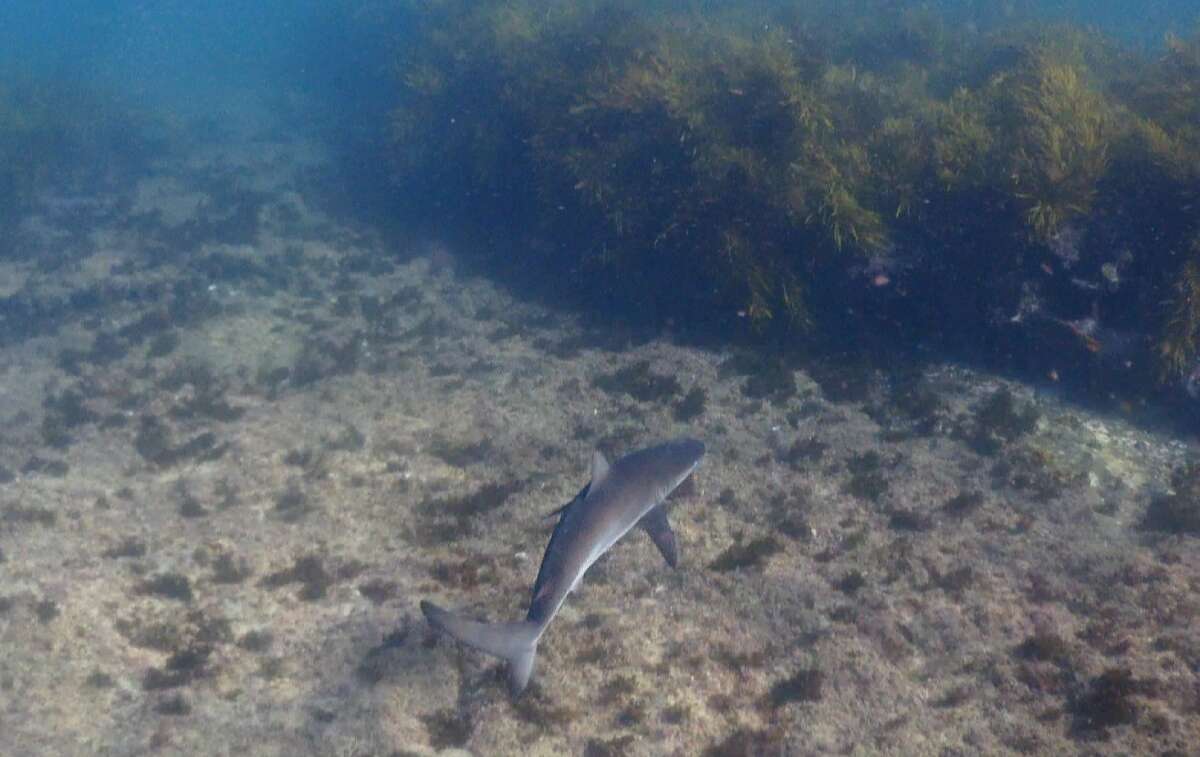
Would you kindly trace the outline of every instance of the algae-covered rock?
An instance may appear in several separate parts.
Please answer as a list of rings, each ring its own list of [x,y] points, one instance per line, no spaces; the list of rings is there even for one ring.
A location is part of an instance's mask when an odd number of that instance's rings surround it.
[[[1169,533],[1200,535],[1200,465],[1194,463],[1177,469],[1172,476],[1172,492],[1158,496],[1152,500],[1142,522],[1142,528]]]
[[[757,4],[657,7],[586,1],[550,11],[536,1],[459,2],[414,7],[415,40],[398,56],[399,87],[389,152],[401,175],[439,216],[483,224],[494,235],[498,218],[518,238],[539,237],[537,260],[569,273],[572,281],[663,320],[680,314],[741,324],[755,332],[832,335],[853,326],[871,330],[881,302],[921,326],[991,329],[1014,321],[1024,297],[1058,317],[1090,307],[1089,295],[1131,331],[1160,334],[1162,376],[1175,382],[1191,368],[1198,317],[1182,284],[1190,279],[1177,253],[1200,229],[1195,215],[1200,173],[1198,40],[1171,37],[1159,61],[1119,47],[1112,39],[1068,25],[1013,25],[969,35],[928,12],[878,2],[852,20],[823,2],[769,11]],[[888,256],[906,273],[901,287],[893,270],[854,278]],[[1113,218],[1151,218],[1133,227]],[[1149,304],[1173,300],[1171,312]]]

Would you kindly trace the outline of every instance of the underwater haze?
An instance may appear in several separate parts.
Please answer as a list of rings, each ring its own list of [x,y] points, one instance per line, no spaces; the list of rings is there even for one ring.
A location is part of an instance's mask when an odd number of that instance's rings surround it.
[[[8,3],[0,9],[0,755],[460,755],[1195,754],[1200,734],[1200,13],[1195,0],[1055,2],[392,0]]]

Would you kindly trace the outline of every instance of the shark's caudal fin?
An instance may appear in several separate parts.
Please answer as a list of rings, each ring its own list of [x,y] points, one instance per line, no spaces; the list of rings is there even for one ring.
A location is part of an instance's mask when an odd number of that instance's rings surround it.
[[[520,694],[527,685],[532,673],[540,631],[540,627],[537,623],[526,621],[495,623],[487,623],[471,620],[447,611],[428,601],[422,601],[420,607],[431,626],[448,634],[463,643],[504,660],[509,663],[509,685],[514,696]]]

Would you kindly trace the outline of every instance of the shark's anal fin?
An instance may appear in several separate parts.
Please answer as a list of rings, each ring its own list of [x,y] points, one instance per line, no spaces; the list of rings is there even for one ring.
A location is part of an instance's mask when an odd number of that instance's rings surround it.
[[[677,541],[669,523],[664,507],[660,505],[649,511],[639,522],[639,526],[647,532],[670,567],[676,569],[678,561]]]

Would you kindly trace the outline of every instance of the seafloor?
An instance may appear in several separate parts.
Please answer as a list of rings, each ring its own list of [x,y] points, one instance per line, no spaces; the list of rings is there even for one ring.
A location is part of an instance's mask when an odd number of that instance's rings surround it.
[[[48,194],[0,263],[0,754],[477,755],[1003,754],[1192,753],[1200,741],[1200,537],[1170,523],[1172,474],[1196,448],[1133,414],[1089,412],[1053,393],[938,361],[792,360],[753,351],[693,347],[667,333],[650,338],[527,302],[458,264],[457,252],[435,239],[399,246],[322,209],[326,160],[309,142],[266,139],[199,142],[158,162],[147,175],[94,192]],[[514,703],[494,661],[433,636],[417,609],[421,597],[497,619],[520,617],[552,522],[544,517],[584,484],[593,447],[615,454],[685,433],[702,438],[710,450],[690,492],[673,506],[682,565],[668,570],[645,535],[633,533],[594,568],[543,640],[531,691]]]

